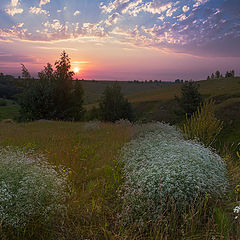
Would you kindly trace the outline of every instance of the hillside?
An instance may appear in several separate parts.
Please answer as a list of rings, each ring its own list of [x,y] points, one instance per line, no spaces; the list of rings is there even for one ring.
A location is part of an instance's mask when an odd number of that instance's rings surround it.
[[[210,80],[206,80],[198,81],[200,87],[199,89],[202,94],[206,96],[213,96],[211,97],[220,96],[225,96],[225,98],[234,97],[232,98],[240,97],[240,77],[237,77],[233,78],[226,78]],[[169,100],[173,99],[175,95],[179,95],[182,84],[174,84],[162,89],[163,88],[158,89],[150,90],[130,95],[128,98],[131,102],[143,102],[156,101]]]
[[[17,118],[17,117],[19,113],[19,106],[16,102],[12,100],[0,99],[0,120],[7,119],[13,119]]]
[[[180,93],[182,84],[174,84],[164,88],[149,90],[129,95],[128,98],[133,104],[139,118],[143,119],[152,120],[161,120],[165,121],[176,122],[176,117],[174,113],[177,107],[176,101],[174,100],[175,96],[180,96]],[[220,113],[224,108],[224,114],[217,114],[224,119],[235,120],[240,119],[240,114],[238,110],[240,102],[240,77],[236,77],[234,78],[228,78],[200,81],[198,82],[200,86],[199,90],[205,98],[213,98],[217,105],[217,113]]]
[[[92,104],[97,102],[100,98],[103,92],[107,86],[112,86],[115,82],[113,81],[81,81],[84,91],[85,104]],[[121,87],[122,91],[124,95],[125,96],[138,93],[140,92],[144,92],[149,90],[160,89],[166,87],[167,87],[172,84],[169,82],[161,82],[163,83],[155,82],[147,82],[149,83],[141,82],[134,82],[118,81],[118,83]]]

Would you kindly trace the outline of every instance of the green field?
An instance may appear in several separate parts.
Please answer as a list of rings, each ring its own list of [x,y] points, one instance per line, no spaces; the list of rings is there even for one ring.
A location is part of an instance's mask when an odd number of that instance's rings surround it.
[[[200,81],[198,82],[200,86],[199,91],[204,95],[208,97],[225,96],[226,99],[231,98],[235,98],[240,96],[240,77],[237,77],[233,78],[227,78]],[[179,96],[181,87],[182,84],[175,84],[163,89],[161,89],[149,90],[144,92],[140,92],[129,96],[128,97],[131,102],[146,102],[150,101],[151,102],[156,101],[169,100],[173,99],[175,95]]]

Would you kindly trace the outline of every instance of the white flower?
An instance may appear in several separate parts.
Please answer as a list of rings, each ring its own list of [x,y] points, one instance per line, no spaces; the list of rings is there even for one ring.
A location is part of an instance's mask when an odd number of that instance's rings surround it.
[[[233,210],[234,213],[236,214],[240,214],[240,205],[238,206],[236,206]],[[238,215],[234,217],[236,218],[234,219],[238,219]]]
[[[42,155],[38,155],[32,152],[25,153],[19,150],[11,148],[4,148],[0,147],[0,219],[4,224],[9,225],[15,228],[23,228],[30,219],[32,217],[36,215],[42,219],[47,221],[49,217],[56,213],[63,214],[66,210],[65,202],[69,196],[69,188],[67,180],[61,171],[56,171],[56,169],[46,161]]]
[[[122,150],[122,160],[124,164],[124,172],[125,182],[122,187],[123,197],[123,205],[122,218],[126,222],[131,219],[139,223],[143,220],[158,220],[159,214],[164,209],[171,199],[180,210],[192,202],[200,196],[205,195],[217,198],[223,197],[228,186],[228,180],[226,176],[226,170],[225,163],[216,153],[202,145],[193,141],[186,141],[180,132],[176,128],[166,124],[161,123],[149,124],[140,133],[137,138],[126,144]]]

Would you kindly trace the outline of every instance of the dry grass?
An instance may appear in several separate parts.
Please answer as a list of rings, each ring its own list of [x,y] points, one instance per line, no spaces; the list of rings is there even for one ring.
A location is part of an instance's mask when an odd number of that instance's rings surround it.
[[[195,113],[194,112],[190,118],[188,118],[186,114],[186,121],[183,125],[183,131],[187,138],[192,139],[196,139],[201,142],[208,146],[212,145],[215,141],[218,135],[222,129],[223,127],[223,122],[215,118],[215,110],[214,101],[211,100],[206,102],[200,107],[198,109]]]

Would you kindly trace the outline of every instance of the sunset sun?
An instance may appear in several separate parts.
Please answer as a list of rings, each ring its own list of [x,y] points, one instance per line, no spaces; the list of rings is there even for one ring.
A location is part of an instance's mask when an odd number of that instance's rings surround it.
[[[73,70],[75,74],[79,73],[80,69],[77,67],[76,66]]]

